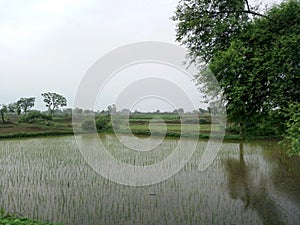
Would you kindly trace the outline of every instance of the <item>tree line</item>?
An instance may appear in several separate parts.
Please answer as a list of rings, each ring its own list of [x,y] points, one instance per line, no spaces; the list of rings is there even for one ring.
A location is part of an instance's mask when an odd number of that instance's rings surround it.
[[[22,113],[26,114],[30,109],[34,107],[36,98],[34,97],[22,97],[16,102],[11,103],[7,105],[3,104],[0,107],[0,112],[3,125],[5,122],[4,114],[7,113],[14,113],[18,115]],[[61,108],[59,107],[67,106],[67,101],[65,97],[59,94],[51,92],[48,92],[40,94],[42,95],[44,103],[47,108],[50,116],[53,116],[55,110]]]

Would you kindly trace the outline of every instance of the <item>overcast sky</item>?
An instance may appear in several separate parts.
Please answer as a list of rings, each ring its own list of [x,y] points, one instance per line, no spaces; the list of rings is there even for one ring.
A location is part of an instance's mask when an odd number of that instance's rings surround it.
[[[0,104],[6,104],[17,101],[21,97],[36,97],[36,108],[44,110],[41,93],[50,91],[59,93],[65,96],[69,102],[68,106],[72,107],[77,88],[86,72],[96,60],[112,50],[123,45],[143,41],[159,41],[175,43],[175,23],[170,20],[178,1],[174,0],[114,0],[110,1],[98,0],[0,0]],[[109,104],[114,103],[112,90],[113,84],[107,95],[99,99],[99,107],[105,108]],[[198,101],[199,96],[190,80],[183,81],[178,79],[180,83],[187,86],[183,87],[190,90],[191,96]],[[148,106],[140,104],[141,110],[154,110],[158,108],[168,110],[167,106],[158,102],[151,109],[151,102]],[[169,69],[162,69],[170,79],[175,72]],[[116,87],[122,85],[115,78]],[[132,68],[128,73],[134,73],[136,69]]]

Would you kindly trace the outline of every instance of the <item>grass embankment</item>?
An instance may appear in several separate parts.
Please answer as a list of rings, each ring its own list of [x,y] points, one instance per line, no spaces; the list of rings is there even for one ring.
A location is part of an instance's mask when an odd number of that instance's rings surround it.
[[[12,118],[7,122],[4,124],[0,124],[0,139],[14,138],[33,137],[50,136],[71,135],[73,134],[73,130],[71,120],[71,118],[66,118],[68,119],[56,117],[58,118],[55,118],[51,121],[35,123],[19,123],[16,118]]]

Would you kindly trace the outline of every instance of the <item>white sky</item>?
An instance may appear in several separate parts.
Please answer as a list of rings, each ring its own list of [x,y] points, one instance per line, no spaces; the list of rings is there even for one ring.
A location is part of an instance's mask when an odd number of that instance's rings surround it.
[[[68,107],[72,107],[75,93],[82,78],[90,66],[103,55],[118,47],[135,42],[146,41],[159,41],[175,43],[175,24],[170,18],[173,14],[178,0],[115,0],[109,1],[97,0],[0,0],[0,104],[6,104],[17,101],[21,97],[36,97],[36,108],[44,110],[41,93],[50,91],[60,93],[68,99]],[[114,103],[114,99],[107,94],[100,106],[104,108],[109,104]],[[191,90],[191,94],[195,99],[199,98],[190,83],[185,88]],[[159,107],[154,108],[143,106],[147,110],[154,110]],[[172,79],[171,70],[168,75]],[[116,80],[116,87],[119,85]]]

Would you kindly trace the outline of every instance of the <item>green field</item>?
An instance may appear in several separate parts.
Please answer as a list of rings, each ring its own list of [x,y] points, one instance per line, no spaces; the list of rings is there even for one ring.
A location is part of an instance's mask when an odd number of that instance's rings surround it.
[[[155,135],[161,135],[163,134],[167,136],[180,137],[181,135],[195,137],[198,135],[198,137],[208,139],[211,132],[216,133],[224,128],[219,124],[211,124],[211,119],[209,115],[198,116],[198,118],[191,114],[185,114],[182,118],[177,114],[168,114],[160,113],[162,114],[148,113],[139,113],[135,114],[130,114],[129,118],[123,115],[117,115],[118,125],[118,129],[114,129],[114,132],[126,133],[131,132],[137,135],[144,135],[149,136],[151,133]],[[10,117],[6,124],[0,124],[0,138],[9,138],[32,137],[46,136],[65,135],[73,134],[73,125],[76,126],[79,132],[84,132],[88,131],[80,127],[84,120],[94,120],[89,117],[89,119],[83,116],[79,118],[81,120],[72,123],[72,115],[65,115],[61,116],[57,115],[48,121],[39,120],[35,121],[34,120],[29,123],[20,122],[17,117]],[[99,133],[108,132],[108,133],[113,132],[109,115],[96,114],[96,119],[107,117],[109,124],[105,130],[98,130]],[[228,132],[225,134],[233,139],[239,139],[238,134]]]

